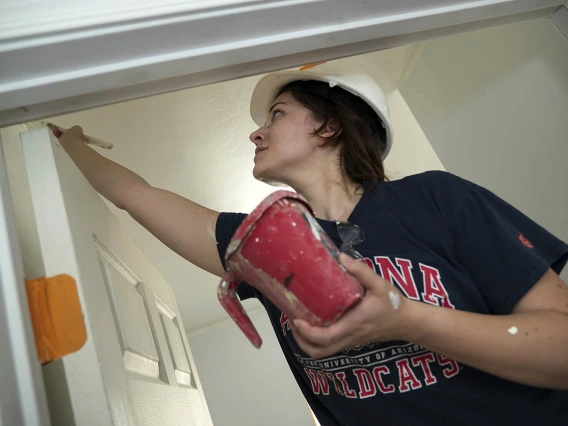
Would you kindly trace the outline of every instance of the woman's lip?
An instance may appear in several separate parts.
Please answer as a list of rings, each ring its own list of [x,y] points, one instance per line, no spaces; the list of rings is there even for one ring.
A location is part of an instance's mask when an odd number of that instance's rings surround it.
[[[255,151],[255,155],[256,155],[261,152],[266,150],[269,148],[264,148],[258,149],[258,147]]]

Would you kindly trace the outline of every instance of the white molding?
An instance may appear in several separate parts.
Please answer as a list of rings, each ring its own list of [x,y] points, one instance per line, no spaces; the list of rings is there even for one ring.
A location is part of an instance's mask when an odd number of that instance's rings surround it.
[[[173,321],[177,318],[177,315],[161,301],[158,297],[154,296],[154,300],[157,308],[160,312],[168,318]]]
[[[68,0],[34,0],[32,6],[29,1],[11,1],[2,5],[3,12],[0,16],[0,39],[12,39],[26,36],[61,32],[70,30],[135,20],[182,15],[186,13],[210,13],[261,2],[268,3],[280,2],[283,0],[119,0],[102,0],[69,2]]]
[[[263,1],[215,0],[212,7],[203,8],[204,1],[183,2],[172,0],[159,7],[158,0],[128,1],[131,9],[124,8],[112,14],[60,19],[57,8],[63,0],[51,1],[53,9],[42,22],[12,12],[11,31],[0,32],[0,104],[0,126],[18,123],[140,97],[281,69],[321,60],[326,60],[388,48],[465,31],[551,15],[564,0],[480,0],[467,2],[455,0],[438,0],[435,7],[424,0],[416,11],[416,0],[388,2],[357,0],[280,0]],[[14,28],[28,28],[27,34]],[[0,17],[5,6],[0,4]],[[41,5],[48,0],[37,0]]]
[[[106,246],[93,234],[93,237],[95,244],[96,249],[99,256],[103,257],[108,264],[116,269],[126,280],[130,282],[135,289],[141,282],[123,263],[118,260]]]
[[[568,42],[568,2],[563,6],[559,7],[558,9],[550,18],[552,22],[559,31],[564,37]]]

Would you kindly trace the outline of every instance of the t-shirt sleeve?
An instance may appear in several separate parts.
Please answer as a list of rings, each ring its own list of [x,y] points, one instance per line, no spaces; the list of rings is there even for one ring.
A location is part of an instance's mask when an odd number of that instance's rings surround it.
[[[226,270],[225,255],[227,248],[235,232],[247,215],[239,213],[228,213],[222,212],[218,217],[216,225],[216,238],[218,253],[224,269]],[[254,288],[242,281],[237,288],[237,294],[241,300],[258,297]]]
[[[492,312],[496,314],[508,314],[550,267],[559,275],[568,259],[568,246],[563,242],[515,208],[488,190],[470,182],[462,180],[461,194],[466,192],[453,225],[453,232],[455,255],[458,261],[469,273],[479,288]]]

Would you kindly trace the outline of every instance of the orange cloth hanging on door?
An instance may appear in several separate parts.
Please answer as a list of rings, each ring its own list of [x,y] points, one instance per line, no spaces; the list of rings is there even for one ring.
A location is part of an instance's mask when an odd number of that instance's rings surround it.
[[[35,341],[39,359],[42,364],[52,361],[80,349],[86,341],[87,335],[80,303],[74,278],[65,274],[48,278],[42,277],[32,280],[26,280],[26,291],[33,327]]]

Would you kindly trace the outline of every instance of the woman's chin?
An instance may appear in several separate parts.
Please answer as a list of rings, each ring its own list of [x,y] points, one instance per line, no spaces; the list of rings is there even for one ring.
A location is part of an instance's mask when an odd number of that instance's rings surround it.
[[[263,173],[255,166],[253,169],[252,173],[254,178],[260,181],[262,181],[263,177]]]

